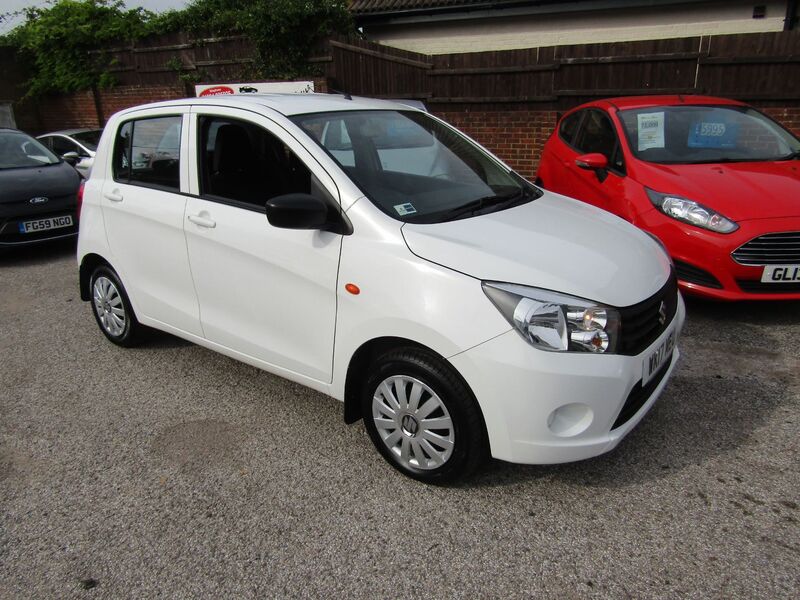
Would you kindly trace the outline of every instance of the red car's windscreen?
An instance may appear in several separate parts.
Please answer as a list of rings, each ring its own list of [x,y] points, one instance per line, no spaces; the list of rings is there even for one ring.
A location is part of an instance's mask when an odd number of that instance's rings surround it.
[[[800,148],[800,141],[781,126],[758,111],[746,107],[732,106],[682,105],[678,106],[663,106],[626,110],[619,113],[631,150],[637,158],[650,162],[665,164],[685,164],[785,160],[796,158]]]

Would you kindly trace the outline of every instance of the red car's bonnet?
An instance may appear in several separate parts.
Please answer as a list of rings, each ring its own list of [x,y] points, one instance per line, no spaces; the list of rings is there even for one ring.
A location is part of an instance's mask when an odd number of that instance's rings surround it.
[[[800,216],[800,162],[796,161],[782,161],[681,165],[662,165],[637,161],[636,170],[636,179],[645,186],[660,192],[680,195],[698,202],[721,213],[734,221]]]

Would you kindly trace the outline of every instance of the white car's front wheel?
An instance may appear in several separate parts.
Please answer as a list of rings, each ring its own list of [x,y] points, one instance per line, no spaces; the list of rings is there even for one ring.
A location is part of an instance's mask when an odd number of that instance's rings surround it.
[[[477,403],[467,386],[450,365],[432,352],[417,348],[404,348],[386,353],[373,363],[362,393],[362,412],[368,432],[377,449],[394,467],[413,478],[432,483],[449,481],[469,475],[484,461],[488,446],[483,419]]]

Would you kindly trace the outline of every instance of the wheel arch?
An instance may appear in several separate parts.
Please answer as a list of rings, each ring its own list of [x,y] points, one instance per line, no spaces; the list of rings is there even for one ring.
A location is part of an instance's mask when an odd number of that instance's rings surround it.
[[[383,336],[385,337],[374,338],[362,344],[353,354],[348,365],[344,390],[344,419],[347,424],[355,423],[363,417],[359,395],[360,388],[370,364],[379,356],[393,350],[401,348],[415,348],[429,353],[448,365],[475,399],[485,429],[485,421],[480,403],[466,380],[456,368],[444,356],[427,346],[411,339],[394,336]]]
[[[105,265],[112,269],[114,268],[108,261],[98,254],[93,253],[89,253],[82,258],[79,270],[79,276],[80,296],[81,300],[86,301],[92,300],[89,289],[89,280],[93,271],[100,265]]]

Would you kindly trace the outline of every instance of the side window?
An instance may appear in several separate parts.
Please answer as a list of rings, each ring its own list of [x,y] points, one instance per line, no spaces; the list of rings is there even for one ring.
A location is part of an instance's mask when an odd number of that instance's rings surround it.
[[[180,191],[180,143],[182,120],[181,116],[171,116],[140,119],[124,123],[118,130],[114,149],[113,166],[114,180],[178,191]]]
[[[249,122],[219,117],[201,117],[199,123],[200,138],[198,142],[201,195],[230,200],[263,210],[266,201],[275,196],[293,193],[304,193],[327,197],[322,187],[302,161],[277,137],[261,127]]]
[[[581,120],[584,114],[584,111],[579,111],[569,115],[562,120],[559,129],[559,135],[563,141],[570,145],[574,145],[575,135]]]
[[[37,138],[40,143],[44,145],[47,149],[52,150],[53,150],[52,143],[52,137],[50,136],[46,136],[48,137]]]
[[[620,171],[624,170],[624,163],[618,142],[618,138],[611,122],[607,115],[597,110],[589,110],[577,135],[574,145],[581,153],[599,153],[605,155],[611,167],[615,170]]]
[[[52,151],[60,157],[69,152],[77,152],[80,154],[78,146],[69,140],[59,136],[52,136]]]

